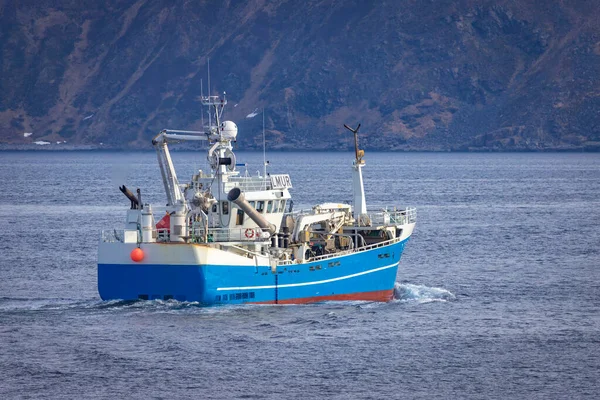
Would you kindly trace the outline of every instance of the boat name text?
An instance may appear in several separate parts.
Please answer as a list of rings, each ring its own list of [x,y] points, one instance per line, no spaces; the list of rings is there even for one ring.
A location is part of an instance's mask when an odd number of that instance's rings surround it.
[[[270,175],[270,179],[272,188],[275,189],[279,189],[292,188],[291,180],[288,174],[277,174],[275,175]]]

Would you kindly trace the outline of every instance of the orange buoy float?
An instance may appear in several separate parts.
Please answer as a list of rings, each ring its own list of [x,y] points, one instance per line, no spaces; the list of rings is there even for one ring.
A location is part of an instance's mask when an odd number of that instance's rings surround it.
[[[143,249],[135,247],[137,248],[133,249],[130,255],[131,259],[135,262],[139,262],[143,260],[144,256],[144,254]]]

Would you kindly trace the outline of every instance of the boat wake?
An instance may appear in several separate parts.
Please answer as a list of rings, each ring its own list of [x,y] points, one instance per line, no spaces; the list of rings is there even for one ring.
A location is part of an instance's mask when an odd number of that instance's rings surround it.
[[[447,302],[456,300],[456,296],[448,290],[442,288],[396,282],[394,289],[394,301],[399,302],[414,302],[419,303],[442,302]]]
[[[51,298],[22,298],[0,297],[0,311],[8,312],[15,311],[43,311],[80,310],[86,310],[115,308],[134,303],[130,301],[110,301],[106,302],[96,299]]]
[[[49,298],[22,298],[0,297],[0,313],[39,312],[63,312],[106,313],[117,312],[136,313],[140,312],[177,313],[183,313],[187,312],[209,314],[227,312],[244,312],[251,308],[257,308],[266,307],[262,305],[248,305],[240,304],[209,307],[198,302],[183,302],[175,300],[111,300],[105,301],[98,299]]]
[[[118,300],[104,301],[97,299],[48,298],[18,298],[2,297],[0,300],[0,311],[10,312],[11,311],[50,311],[73,310],[100,310],[123,309],[145,309],[152,308],[156,309],[163,308],[167,309],[172,308],[185,308],[198,306],[194,303],[184,303],[173,301],[172,305],[170,301],[128,301]]]
[[[85,311],[110,312],[114,311],[143,312],[184,312],[189,311],[207,313],[220,313],[226,311],[241,311],[253,308],[269,308],[269,305],[245,305],[241,304],[210,307],[197,302],[182,302],[175,300],[152,300],[148,301],[142,300],[116,300],[104,301],[97,299],[43,298],[22,298],[0,297],[0,312],[39,311]],[[393,303],[415,303],[419,304],[435,302],[448,302],[456,300],[456,296],[448,290],[442,288],[395,282]],[[342,308],[349,306],[356,306],[361,307],[380,304],[369,301],[331,301],[302,305],[316,307],[325,304]],[[287,305],[292,307],[298,305]]]

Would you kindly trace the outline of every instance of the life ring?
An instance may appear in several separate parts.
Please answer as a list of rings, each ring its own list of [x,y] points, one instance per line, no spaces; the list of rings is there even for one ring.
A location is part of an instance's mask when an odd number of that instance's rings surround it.
[[[249,228],[248,227],[245,231],[245,237],[250,239],[253,238],[255,233],[253,229]]]

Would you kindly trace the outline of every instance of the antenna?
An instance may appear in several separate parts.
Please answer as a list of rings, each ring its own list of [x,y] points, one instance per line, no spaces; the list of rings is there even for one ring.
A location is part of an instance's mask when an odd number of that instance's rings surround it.
[[[208,96],[212,95],[211,94],[210,79],[210,58],[207,59],[207,64],[208,82]]]
[[[207,59],[208,78],[208,97],[210,98],[211,93],[210,80],[210,58]],[[212,129],[212,123],[211,119],[210,106],[209,107],[209,130]]]
[[[201,109],[201,118],[202,130],[204,130],[204,111],[205,110]],[[203,97],[203,81],[201,78],[201,100]]]

